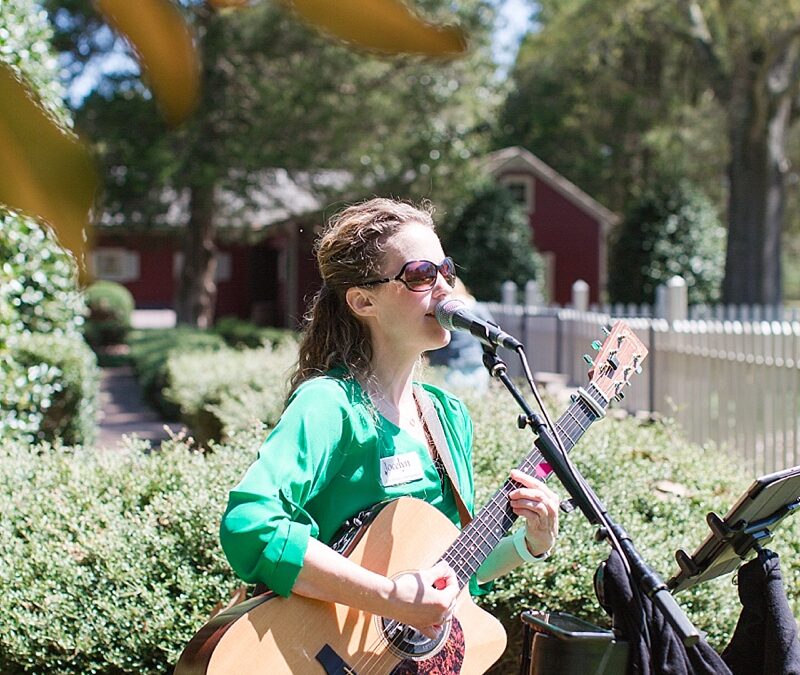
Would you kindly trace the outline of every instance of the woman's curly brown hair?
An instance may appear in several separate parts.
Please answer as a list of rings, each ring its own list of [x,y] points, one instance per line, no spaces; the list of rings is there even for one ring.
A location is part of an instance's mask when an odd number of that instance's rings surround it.
[[[355,287],[379,275],[387,242],[406,225],[416,223],[433,228],[432,208],[426,202],[418,207],[408,203],[382,198],[375,198],[346,208],[331,219],[315,247],[315,255],[323,284],[312,300],[304,318],[305,324],[299,350],[297,367],[290,380],[290,397],[300,384],[313,377],[321,375],[335,367],[344,367],[350,376],[365,381],[370,375],[372,349],[367,328],[351,312],[346,302],[345,295],[348,288]]]

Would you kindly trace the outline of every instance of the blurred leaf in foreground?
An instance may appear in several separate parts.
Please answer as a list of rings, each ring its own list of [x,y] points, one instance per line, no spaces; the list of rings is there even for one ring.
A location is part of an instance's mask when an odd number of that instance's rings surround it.
[[[179,9],[169,0],[95,0],[98,9],[113,27],[129,41],[146,73],[146,79],[168,123],[175,125],[185,120],[194,109],[198,101],[200,74],[199,59],[193,37]]]
[[[248,4],[249,0],[209,0],[209,4],[218,9],[238,8],[244,6]]]
[[[90,154],[77,139],[59,126],[21,82],[7,65],[0,63],[0,139],[0,202],[9,207],[41,218],[54,228],[62,245],[73,252],[80,265],[82,281],[87,278],[84,256],[89,211],[92,206],[97,179]]]
[[[335,36],[362,48],[390,54],[401,53],[435,56],[455,56],[465,53],[467,46],[466,37],[460,29],[452,26],[435,26],[416,16],[401,0],[303,0],[287,0],[288,4],[307,22]]]

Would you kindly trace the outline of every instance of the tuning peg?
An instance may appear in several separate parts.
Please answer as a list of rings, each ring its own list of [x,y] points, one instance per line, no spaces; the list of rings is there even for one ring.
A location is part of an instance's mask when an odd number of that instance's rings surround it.
[[[610,335],[611,331],[610,327],[609,327],[605,325],[601,327],[603,332],[606,336]]]
[[[602,348],[602,343],[598,340],[596,340],[591,343],[591,347],[595,350],[598,351]]]
[[[594,361],[590,355],[588,354],[584,354],[583,356],[583,360],[590,366],[594,366]]]
[[[624,400],[625,394],[625,393],[621,391],[618,393],[617,393],[615,397],[617,401],[622,401],[623,398]]]
[[[639,365],[640,366],[636,366],[636,367],[634,370],[636,374],[641,374],[642,372],[642,367]]]

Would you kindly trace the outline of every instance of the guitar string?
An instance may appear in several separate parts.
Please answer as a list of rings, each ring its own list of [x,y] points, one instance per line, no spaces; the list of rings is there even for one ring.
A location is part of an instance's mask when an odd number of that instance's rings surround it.
[[[370,667],[370,671],[364,672],[371,672],[371,666],[376,665],[375,660],[379,661],[381,657],[390,652],[383,652],[378,654],[372,653],[365,661],[364,657],[360,658],[354,665],[357,673],[362,671],[364,666]],[[494,506],[498,506],[497,502],[503,499],[507,499],[507,492],[515,486],[506,484],[492,498],[489,503],[494,503]],[[470,567],[464,564],[454,566],[454,568],[460,580],[464,579],[465,585],[469,583],[465,571]],[[467,533],[467,542],[473,544],[477,544],[482,552],[485,552],[484,546],[475,540],[474,538],[470,539],[471,535],[476,534],[475,528],[471,528]],[[533,452],[529,462],[523,462],[522,465],[535,462],[538,463],[542,458],[540,452]],[[489,551],[492,549],[491,542],[485,535],[485,530],[477,529],[478,536],[484,539],[484,543],[490,544]],[[390,630],[400,623],[396,621],[388,621],[387,626]],[[383,640],[381,635],[375,642],[374,647],[377,648]],[[571,436],[571,430],[567,426],[566,432]],[[496,524],[500,525],[502,521],[496,521]],[[559,426],[560,419],[555,425]],[[581,429],[583,429],[582,425],[578,424]]]
[[[506,484],[503,489],[490,500],[490,510],[486,511],[481,520],[487,520],[496,526],[492,528],[494,535],[490,540],[486,533],[487,528],[471,528],[464,531],[461,544],[457,548],[467,553],[467,557],[472,559],[461,562],[456,565],[461,577],[467,577],[466,570],[472,571],[477,566],[474,561],[474,554],[470,555],[466,548],[477,546],[484,554],[491,551],[502,536],[514,518],[509,512],[505,504],[508,492],[516,486],[512,484]],[[524,469],[526,465],[538,463],[542,457],[537,453],[533,453],[537,455],[519,465]],[[492,512],[491,507],[497,508],[502,505],[504,512],[499,518]],[[458,555],[451,555],[450,558],[454,561],[460,559]],[[481,545],[484,543],[488,544],[488,546]]]
[[[593,421],[592,419],[587,419],[588,426],[584,427],[571,411],[571,407],[568,411],[580,430],[576,439],[572,439],[572,433],[571,424],[562,424],[562,420],[566,422],[566,414],[554,424],[562,433],[566,433],[574,444]],[[354,665],[359,665],[355,672],[363,671],[364,673],[372,672],[372,665],[379,665],[374,662],[379,661],[385,656],[391,655],[390,650],[377,653],[373,652],[365,662],[363,657],[359,659]],[[538,464],[543,459],[540,452],[537,451],[528,456],[521,464],[521,467]],[[492,501],[497,501],[497,497],[507,497],[507,489],[502,489],[492,497]],[[373,646],[376,650],[384,640],[383,636],[379,634]],[[396,627],[401,622],[395,621],[390,621],[386,623],[390,630]],[[465,578],[466,583],[469,583],[464,573],[467,568],[462,566],[461,573],[458,579]],[[478,533],[484,540],[487,544],[491,542],[480,530]],[[367,666],[370,670],[364,671],[362,666]],[[473,539],[470,543],[474,544],[477,543]],[[480,550],[483,552],[483,546],[479,546]],[[514,487],[505,485],[502,488],[510,487]],[[586,413],[591,411],[581,411]],[[498,520],[498,525],[502,522]]]
[[[578,398],[554,424],[558,433],[567,435],[574,446],[596,417],[590,407]],[[381,660],[387,657],[398,658],[389,650],[378,651],[381,644],[387,642],[383,631],[379,630],[374,641],[354,663],[351,669],[359,675],[366,675],[373,672],[372,667],[379,664]],[[483,546],[472,537],[476,534],[483,539],[483,543],[490,545],[487,556],[504,535],[505,529],[493,546],[485,533],[487,528],[472,528],[468,525],[450,548],[454,548],[463,534],[468,543],[478,546],[479,550],[484,553]],[[481,517],[493,516],[489,506],[500,508],[503,498],[507,499],[508,492],[516,486],[507,480],[481,510]],[[536,450],[528,455],[519,465],[522,470],[529,466],[534,469],[544,458],[540,451]],[[469,577],[464,573],[475,565],[466,560],[453,568],[459,579],[465,578],[462,588],[469,584]],[[572,412],[573,407],[580,408],[587,418],[588,425],[584,427]],[[384,629],[390,631],[402,623],[396,620],[388,620]],[[503,525],[503,520],[494,518],[495,526]],[[572,431],[580,430],[575,439],[572,436]],[[374,617],[381,621],[384,617]],[[567,417],[571,417],[573,422],[568,421]],[[552,471],[545,478],[552,475]]]
[[[560,433],[567,435],[573,443],[573,446],[591,424],[596,416],[586,404],[580,399],[577,400],[578,405],[585,416],[588,426],[584,427],[576,417],[571,412],[572,406],[568,410],[555,424]],[[507,497],[507,492],[514,488],[514,485],[507,482],[489,501],[485,508],[490,507],[498,508]],[[520,468],[524,470],[529,466],[533,468],[543,461],[543,457],[540,452],[536,451],[530,455],[520,464]],[[466,528],[462,532],[466,540],[472,544],[476,543],[474,539],[470,539],[475,528]],[[481,521],[489,518],[493,514],[488,509],[485,513],[481,512]],[[566,419],[568,413],[575,421],[577,429]],[[463,576],[464,571],[470,568],[470,565],[463,565],[460,570]],[[495,518],[494,525],[504,525],[503,521]],[[572,438],[572,431],[575,431],[580,428],[580,433],[578,433],[576,438]],[[483,534],[485,529],[478,534],[488,541]],[[488,549],[491,551],[497,541]],[[499,538],[501,538],[505,532],[505,528]]]

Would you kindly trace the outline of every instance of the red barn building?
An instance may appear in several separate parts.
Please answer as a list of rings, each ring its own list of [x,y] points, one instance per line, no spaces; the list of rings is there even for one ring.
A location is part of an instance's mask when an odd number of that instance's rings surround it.
[[[487,158],[487,167],[497,181],[509,188],[528,214],[534,245],[544,258],[545,266],[544,292],[549,301],[564,305],[570,302],[572,284],[581,278],[590,285],[590,302],[599,302],[606,287],[607,243],[610,229],[619,218],[526,149],[519,147],[510,147],[491,153]]]
[[[224,190],[217,192],[217,288],[216,317],[234,316],[265,325],[298,326],[305,311],[307,300],[320,284],[312,253],[313,243],[326,217],[340,208],[343,203],[340,199],[329,209],[324,206],[334,201],[330,194],[342,194],[348,176],[340,172],[292,175],[282,169],[266,172],[258,184],[248,189],[248,199]],[[514,147],[492,153],[487,159],[490,172],[513,192],[529,214],[534,244],[543,255],[547,266],[545,290],[549,299],[562,305],[569,302],[572,283],[580,278],[591,284],[591,301],[596,302],[605,286],[606,239],[617,217],[525,149]],[[95,278],[119,281],[131,291],[138,309],[172,309],[181,261],[181,239],[188,212],[187,194],[170,195],[168,212],[159,222],[133,226],[144,221],[140,214],[105,214],[96,230],[92,259]]]
[[[339,172],[324,172],[315,176],[308,174],[291,176],[284,169],[264,173],[260,183],[248,189],[248,200],[223,189],[216,193],[217,267],[215,276],[217,286],[216,317],[234,316],[264,325],[295,326],[302,320],[308,294],[314,291],[319,282],[312,253],[313,242],[325,215],[320,194],[327,194],[345,179]],[[137,309],[170,309],[174,307],[179,270],[182,263],[182,232],[188,216],[188,194],[173,195],[166,213],[158,222],[148,223],[138,214],[105,214],[95,233],[92,263],[95,278],[118,281],[132,292]]]

